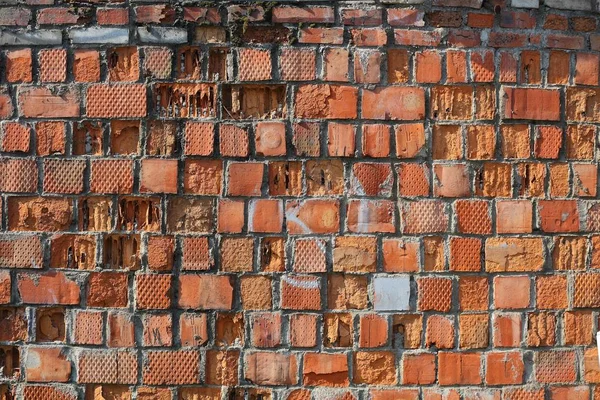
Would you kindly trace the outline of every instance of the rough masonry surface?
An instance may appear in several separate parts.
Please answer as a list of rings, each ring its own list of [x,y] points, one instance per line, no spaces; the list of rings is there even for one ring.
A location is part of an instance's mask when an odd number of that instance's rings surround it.
[[[600,377],[595,336],[600,315],[600,202],[598,198],[598,126],[600,122],[600,39],[597,0],[430,0],[233,2],[0,0],[0,400],[589,400],[600,399]]]

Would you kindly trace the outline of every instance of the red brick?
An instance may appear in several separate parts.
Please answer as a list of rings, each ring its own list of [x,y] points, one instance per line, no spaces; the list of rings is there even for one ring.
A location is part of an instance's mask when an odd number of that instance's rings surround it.
[[[465,51],[457,51],[454,50],[446,52],[446,81],[449,83],[465,83],[467,80],[467,69],[466,71],[467,56]]]
[[[187,350],[167,351],[156,350],[146,352],[148,362],[143,367],[142,379],[145,384],[154,385],[173,385],[192,384],[199,383],[199,362],[200,356],[198,350]]]
[[[576,64],[575,75],[574,80],[576,84],[581,85],[598,85],[598,65],[600,62],[600,58],[598,55],[586,53],[577,53],[576,58]]]
[[[74,79],[79,82],[96,82],[100,80],[100,65],[99,52],[95,50],[83,50],[81,49],[74,52],[74,60],[73,69]]]
[[[161,346],[168,347],[172,346],[173,339],[172,338],[172,319],[171,314],[147,314],[142,317],[142,346],[152,346],[157,347]]]
[[[324,54],[324,63],[323,67],[324,71],[324,77],[326,81],[346,82],[349,80],[348,75],[348,65],[349,53],[347,49],[339,48],[326,48]]]
[[[349,386],[348,367],[347,357],[345,354],[309,353],[304,354],[303,372],[302,370],[304,384],[312,386],[316,385],[320,386],[341,387]]]
[[[43,121],[36,123],[35,128],[37,143],[37,154],[43,156],[53,154],[65,154],[65,123],[61,121]]]
[[[80,101],[78,93],[72,89],[67,89],[59,95],[54,93],[49,88],[41,87],[31,87],[29,88],[21,88],[18,92],[18,101],[22,116],[34,118],[59,118],[80,117]]]
[[[38,55],[40,79],[43,82],[65,82],[67,75],[67,52],[63,49],[44,49],[39,52]]]
[[[342,23],[345,25],[380,25],[382,22],[382,9],[377,9],[341,8]]]
[[[481,383],[482,379],[480,373],[481,353],[449,352],[440,352],[438,356],[438,379],[440,385],[477,385]]]
[[[320,296],[321,282],[319,277],[295,275],[293,276],[288,275],[283,277],[281,283],[281,308],[295,310],[319,310],[321,307],[321,300]]]
[[[287,231],[292,234],[306,234],[310,233],[314,234],[333,233],[338,232],[340,223],[339,208],[339,203],[335,200],[310,199],[302,201],[292,201],[286,202],[286,208],[285,212],[287,225]]]
[[[354,55],[354,78],[357,83],[370,83],[375,84],[379,82],[381,78],[381,53],[377,51],[373,51],[361,49],[357,49]],[[359,39],[364,40],[366,39],[362,36],[354,39],[356,43]],[[360,45],[379,45],[375,43],[366,43],[368,44],[361,43]],[[357,32],[353,30],[353,35]],[[364,32],[369,32],[367,31],[362,31],[364,36]]]
[[[256,125],[255,134],[255,146],[257,155],[262,156],[285,156],[286,152],[286,148],[285,133],[286,129],[285,124],[277,122],[260,122]]]
[[[400,45],[409,46],[438,46],[441,41],[441,36],[439,32],[435,31],[406,30],[404,29],[394,29],[394,35],[396,44]]]
[[[133,189],[133,164],[132,160],[110,159],[91,160],[91,174],[90,191],[98,193],[118,193],[125,194],[132,193]]]
[[[427,319],[427,323],[425,335],[425,345],[428,347],[434,347],[437,349],[450,349],[454,347],[455,339],[454,321],[450,318],[439,315],[432,315]]]
[[[403,374],[402,383],[406,385],[414,384],[425,385],[434,383],[436,379],[436,355],[431,353],[407,353],[409,352],[403,354],[402,365]]]
[[[141,161],[140,192],[161,193],[177,193],[177,160],[157,159],[145,159]]]
[[[97,307],[126,307],[128,304],[128,278],[127,274],[115,272],[91,273],[88,283],[88,293],[87,302],[88,306]]]
[[[532,205],[529,201],[523,200],[500,200],[496,202],[497,227],[496,228],[498,234],[513,233],[532,233]]]
[[[26,82],[32,82],[32,53],[30,49],[24,49],[22,50],[9,51],[6,55],[6,80],[11,83]]]
[[[498,276],[494,278],[494,306],[498,309],[513,309],[528,308],[531,302],[530,298],[531,282],[530,278],[527,276]]]
[[[238,73],[240,81],[259,81],[270,80],[272,74],[271,55],[269,50],[248,48],[246,49],[240,49],[238,56],[238,66],[239,70]]]
[[[471,181],[468,170],[466,165],[462,164],[445,165],[443,164],[435,164],[433,172],[434,192],[434,196],[439,197],[469,197],[471,193]]]
[[[218,204],[218,224],[217,229],[219,232],[234,233],[241,233],[244,226],[244,201],[224,200],[220,200]]]
[[[45,348],[41,347],[28,347],[27,356],[25,360],[25,371],[28,382],[65,382],[69,381],[71,373],[71,364],[66,354],[64,354],[64,349],[60,347]]]
[[[504,100],[503,104],[504,110],[504,117],[510,119],[520,119],[547,120],[558,121],[560,118],[560,105],[559,92],[555,90],[515,88],[510,88],[504,87]]]
[[[575,381],[577,372],[576,359],[576,354],[572,351],[549,350],[535,352],[534,361],[537,365],[535,376],[536,380],[541,383],[572,383]]]
[[[496,353],[486,353],[486,383],[489,385],[511,385],[522,384],[524,381],[524,363],[522,354],[519,352],[501,352]]]
[[[227,310],[232,308],[233,302],[233,289],[231,279],[227,276],[195,275],[186,275],[179,276],[180,297],[179,298],[179,307],[186,309],[212,309]]]
[[[256,384],[263,385],[297,385],[298,363],[295,355],[284,354],[268,352],[254,352],[246,356],[247,360],[244,373],[245,378]]]
[[[155,24],[172,24],[175,19],[175,11],[170,5],[162,4],[158,4],[154,5],[140,6],[135,7],[135,18],[136,22],[140,23]]]
[[[77,8],[73,7],[57,7],[53,8],[44,8],[39,10],[37,14],[37,20],[39,24],[46,25],[64,25],[81,24],[89,22],[91,18],[91,12],[90,8],[86,7]]]
[[[301,28],[300,33],[299,43],[326,44],[336,44],[338,45],[343,43],[343,28],[325,28],[316,27],[312,28]]]
[[[441,66],[442,57],[439,53],[433,50],[427,50],[415,54],[416,64],[415,81],[421,83],[436,83],[440,81],[442,75]]]
[[[295,98],[295,114],[301,118],[318,119],[322,118],[331,119],[351,119],[357,117],[358,90],[349,86],[329,85],[303,85],[298,88]]]
[[[103,327],[104,321],[102,312],[94,311],[80,311],[75,314],[74,331],[74,335],[75,343],[80,344],[95,345],[99,345],[103,343]]]
[[[423,90],[419,88],[397,87],[391,87],[389,88],[378,88],[374,90],[363,90],[362,114],[363,118],[371,119],[398,120],[418,120],[423,118],[425,114],[424,94]]]
[[[146,86],[139,84],[118,84],[106,85],[96,84],[88,87],[86,95],[87,103],[86,111],[88,117],[113,118],[143,117],[147,114],[146,91]]]
[[[10,303],[11,299],[11,285],[12,279],[9,271],[2,271],[0,274],[0,304],[6,304]]]
[[[279,200],[260,199],[262,200],[250,201],[248,208],[248,228],[250,232],[267,232],[274,233],[281,232],[283,223],[283,202]]]
[[[551,34],[546,37],[546,43],[547,47],[551,48],[572,49],[582,49],[584,46],[584,38],[581,36],[577,36],[557,34]]]
[[[129,19],[129,14],[128,9],[122,8],[98,8],[96,11],[96,18],[99,25],[124,25],[128,23]]]
[[[78,283],[71,279],[61,272],[52,271],[40,274],[29,274],[23,273],[18,275],[17,280],[18,291],[22,301],[27,304],[52,304],[75,305],[79,304],[80,300],[80,288]]]
[[[356,132],[355,128],[352,124],[332,123],[328,123],[328,136],[327,147],[329,156],[346,157],[350,157],[354,156],[356,147]]]
[[[317,316],[310,314],[294,314],[290,316],[289,324],[290,322],[289,339],[290,345],[294,347],[313,347],[316,345],[317,337]]]
[[[273,10],[273,14],[272,21],[275,23],[296,23],[300,22],[305,23],[330,23],[334,22],[334,10],[330,7],[308,7],[304,8],[296,7],[275,7]]]
[[[397,375],[395,357],[393,352],[380,351],[360,352],[354,352],[354,357],[353,361],[354,367],[353,382],[359,384],[365,384],[392,385],[396,384],[397,380],[396,375]]]
[[[228,170],[228,194],[231,196],[260,196],[264,171],[264,164],[260,163],[243,163],[230,163]]]
[[[579,218],[577,202],[574,200],[543,200],[539,202],[538,206],[541,230],[545,232],[575,232],[579,231]]]
[[[357,29],[353,29],[350,31],[352,39],[352,43],[358,46],[385,46],[388,40],[386,31],[381,28],[361,28]],[[378,59],[380,58],[379,53],[374,53],[376,54],[375,58]],[[377,65],[379,62],[377,60]]]
[[[471,53],[471,72],[473,77],[472,80],[476,82],[492,82],[494,79],[495,72],[494,55],[494,51],[482,51],[482,52]]]
[[[489,46],[494,47],[501,48],[505,48],[523,47],[527,44],[528,40],[527,35],[518,33],[500,32],[491,32],[488,40]]]

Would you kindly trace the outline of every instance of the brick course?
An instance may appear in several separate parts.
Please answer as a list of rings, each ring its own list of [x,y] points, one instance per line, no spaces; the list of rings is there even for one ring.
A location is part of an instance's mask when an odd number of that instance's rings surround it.
[[[0,12],[0,400],[126,400],[271,399],[275,400],[498,399],[600,399],[600,371],[595,340],[600,312],[600,204],[598,200],[598,127],[600,123],[600,63],[599,3],[589,0],[422,0],[263,2],[85,2],[77,5],[49,0],[4,0]]]

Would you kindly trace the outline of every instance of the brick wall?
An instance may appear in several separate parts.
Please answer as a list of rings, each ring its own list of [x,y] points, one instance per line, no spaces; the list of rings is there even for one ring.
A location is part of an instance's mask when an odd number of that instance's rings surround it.
[[[49,0],[0,1],[0,201],[0,400],[241,400],[439,400],[521,400],[600,399],[600,375],[595,338],[600,308],[600,205],[597,199],[597,129],[600,119],[598,5],[590,0],[472,0],[392,0],[373,2],[176,3],[99,1],[79,4]]]

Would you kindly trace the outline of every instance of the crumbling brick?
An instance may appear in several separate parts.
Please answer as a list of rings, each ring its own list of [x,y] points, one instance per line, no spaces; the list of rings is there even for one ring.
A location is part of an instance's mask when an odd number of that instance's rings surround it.
[[[585,0],[388,0],[373,2],[222,2],[217,5],[159,1],[132,4],[96,0],[75,5],[49,0],[3,0],[0,19],[0,400],[222,400],[492,399],[521,400],[600,398],[600,371],[594,339],[600,302],[600,205],[598,201],[598,126],[600,114],[598,7]]]

